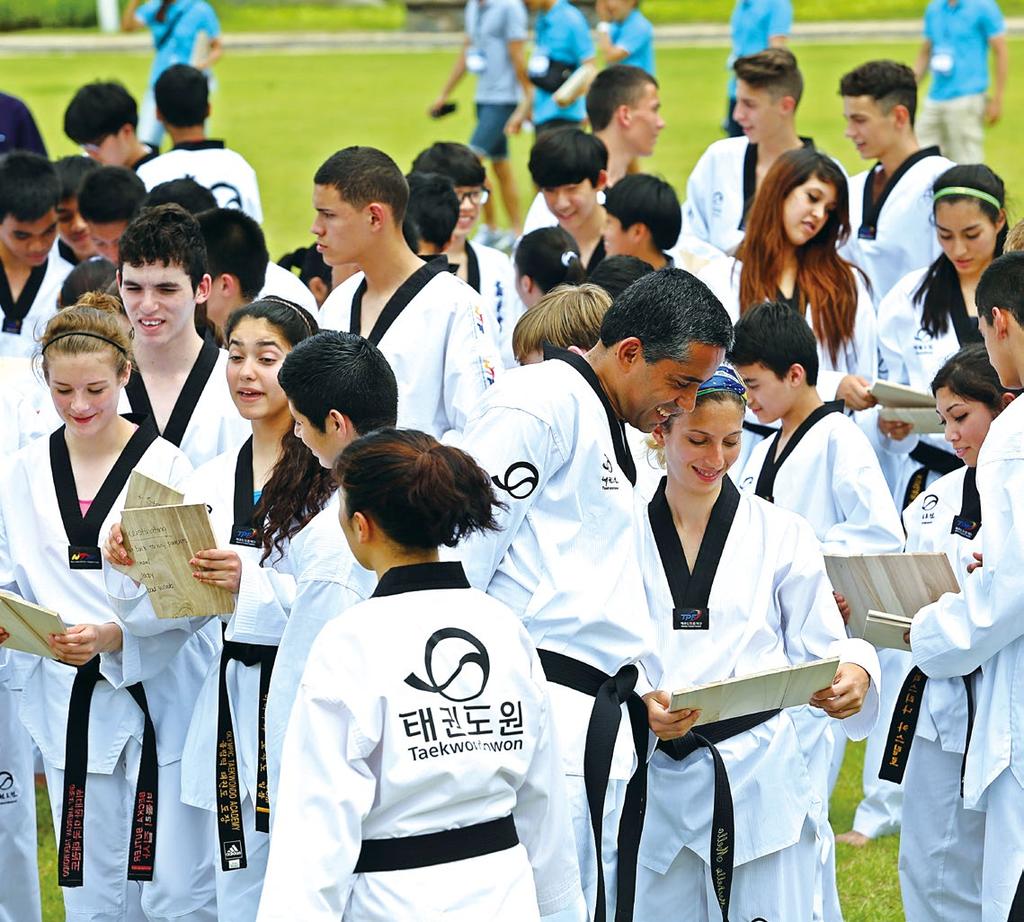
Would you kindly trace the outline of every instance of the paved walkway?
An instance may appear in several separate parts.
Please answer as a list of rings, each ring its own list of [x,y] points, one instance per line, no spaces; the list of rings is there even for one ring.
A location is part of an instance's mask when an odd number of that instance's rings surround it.
[[[228,33],[224,45],[233,50],[268,51],[314,51],[349,52],[449,49],[457,46],[461,40],[461,33],[411,33],[397,32],[335,32]],[[151,39],[144,33],[106,35],[90,31],[78,34],[66,32],[54,33],[36,32],[0,34],[0,54],[48,54],[81,52],[146,53],[151,52]],[[885,21],[795,23],[793,40],[797,43],[819,42],[916,41],[921,35],[921,20],[893,20]],[[654,29],[659,46],[729,46],[728,24],[710,24],[662,25]],[[1006,18],[1007,31],[1010,36],[1024,36],[1024,17]]]

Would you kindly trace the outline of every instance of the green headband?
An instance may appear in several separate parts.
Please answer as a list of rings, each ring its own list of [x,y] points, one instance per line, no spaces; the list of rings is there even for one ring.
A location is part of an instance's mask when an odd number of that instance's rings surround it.
[[[933,195],[933,200],[937,200],[943,197],[954,195],[961,195],[974,197],[990,204],[998,210],[1002,210],[1003,206],[995,196],[983,191],[969,187],[959,186],[944,187]]]

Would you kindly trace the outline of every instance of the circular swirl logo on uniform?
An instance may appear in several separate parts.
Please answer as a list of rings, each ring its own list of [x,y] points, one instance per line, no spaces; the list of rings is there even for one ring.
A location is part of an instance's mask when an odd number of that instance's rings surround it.
[[[426,681],[411,672],[404,682],[417,690],[440,694],[443,698],[455,702],[463,702],[475,699],[483,693],[489,677],[489,655],[483,643],[470,633],[459,628],[450,627],[435,631],[426,642],[424,658]]]
[[[14,779],[12,774],[7,771],[0,771],[0,793],[4,793],[10,791],[14,785]]]
[[[532,464],[525,461],[519,461],[509,466],[501,479],[495,474],[491,479],[495,486],[515,499],[524,499],[529,497],[539,484],[539,470]]]
[[[929,494],[922,500],[922,507],[924,511],[929,511],[935,507],[938,503],[938,496],[934,494]]]

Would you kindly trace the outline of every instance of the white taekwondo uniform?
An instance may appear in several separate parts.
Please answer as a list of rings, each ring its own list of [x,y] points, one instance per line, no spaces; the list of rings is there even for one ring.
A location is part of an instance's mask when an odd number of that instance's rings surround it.
[[[505,605],[470,587],[459,562],[394,567],[383,576],[373,596],[325,626],[309,657],[286,736],[279,806],[259,922],[424,919],[527,921],[575,906],[581,922],[585,917],[557,743],[543,670],[528,634]]]
[[[271,804],[276,802],[280,774],[281,755],[287,725],[307,660],[320,632],[325,625],[371,595],[377,583],[375,574],[362,568],[352,556],[338,520],[339,500],[336,492],[322,510],[292,538],[288,548],[289,569],[295,574],[295,595],[278,647],[278,654],[270,685],[265,715],[268,776]],[[275,809],[271,815],[272,823],[277,817]]]
[[[226,148],[222,140],[207,140],[179,143],[166,153],[149,160],[137,167],[136,172],[149,191],[161,183],[182,178],[191,178],[212,192],[219,207],[239,209],[259,223],[264,222],[257,177],[254,170],[241,154]]]
[[[319,312],[319,307],[313,294],[306,284],[294,273],[272,261],[267,264],[264,284],[254,301],[273,295],[293,302],[306,309],[315,319]]]
[[[757,182],[756,174],[758,146],[743,137],[716,140],[703,153],[688,177],[685,201],[682,206],[682,226],[679,240],[672,252],[688,253],[704,259],[713,259],[723,254],[732,255],[744,237],[747,214],[756,194]],[[814,148],[814,143],[811,138],[800,138],[805,147]]]
[[[523,236],[535,230],[556,226],[558,224],[556,216],[548,207],[542,192],[537,192],[528,210],[523,226]]]
[[[491,475],[508,510],[499,514],[502,531],[470,538],[460,550],[472,582],[517,612],[538,647],[551,687],[552,706],[559,733],[585,894],[596,922],[605,919],[599,888],[604,883],[609,919],[613,918],[618,889],[622,918],[631,918],[634,859],[625,854],[616,876],[618,828],[629,834],[646,777],[642,769],[649,741],[646,712],[640,696],[656,687],[639,662],[641,655],[653,664],[653,627],[646,613],[635,537],[637,525],[633,501],[634,466],[622,429],[591,366],[580,355],[549,349],[547,362],[510,371],[481,401],[465,430],[464,446]],[[609,791],[608,803],[587,804],[584,778]],[[595,731],[585,759],[591,717],[608,722],[601,733]]]
[[[210,340],[204,340],[200,353],[181,390],[161,436],[180,448],[194,466],[199,466],[241,443],[250,433],[249,424],[239,416],[226,381],[228,354]],[[123,412],[131,412],[145,416],[151,415],[152,411],[143,376],[134,369],[129,382],[122,394],[119,409]]]
[[[932,380],[943,364],[965,344],[981,341],[976,319],[969,316],[961,298],[947,322],[946,331],[935,336],[924,329],[922,321],[923,301],[917,302],[914,296],[928,271],[928,267],[906,274],[886,295],[879,308],[879,335],[880,363],[887,380],[930,393]],[[878,409],[861,413],[858,419],[875,448],[896,502],[902,509],[931,482],[961,466],[941,434],[911,435],[901,441],[886,438],[878,428]]]
[[[1024,593],[1024,459],[1024,402],[1014,401],[994,420],[978,455],[977,484],[984,521],[980,543],[985,565],[965,581],[965,593],[944,595],[939,601],[922,609],[915,617],[910,636],[914,661],[929,678],[948,678],[971,674],[980,667],[975,683],[975,720],[967,754],[963,804],[970,809],[984,809],[987,814],[983,859],[982,922],[1004,922],[1024,915],[1024,893],[1015,898],[1024,864],[1024,740],[1018,731],[1024,708],[1024,691],[1019,680],[1024,666],[1024,621],[1021,617],[1021,600]]]
[[[0,357],[15,356],[32,357],[38,349],[37,339],[41,334],[47,322],[57,310],[60,290],[66,277],[73,267],[61,257],[52,252],[41,266],[33,268],[16,301],[12,298],[6,274],[0,264],[0,309],[2,313],[2,323],[0,327]]]
[[[216,920],[212,862],[202,844],[211,833],[208,816],[179,802],[180,760],[192,702],[215,648],[190,619],[135,619],[128,610],[116,611],[107,595],[98,546],[123,508],[128,476],[133,468],[161,482],[177,486],[192,468],[181,453],[145,426],[136,431],[83,519],[62,429],[25,447],[11,459],[0,492],[0,585],[59,613],[67,624],[121,623],[123,640],[120,652],[102,655],[78,670],[53,660],[30,656],[31,664],[8,684],[20,691],[20,717],[42,754],[58,843],[58,866],[68,922],[189,919]],[[63,826],[65,803],[69,804],[67,826]]]
[[[266,695],[280,635],[294,592],[294,579],[284,571],[285,563],[275,553],[267,566],[261,566],[262,546],[258,546],[253,525],[254,499],[251,440],[197,468],[184,484],[185,504],[206,504],[218,546],[237,552],[243,566],[233,614],[223,617],[224,631],[220,655],[210,661],[196,694],[181,759],[181,798],[184,803],[208,813],[209,838],[204,844],[216,867],[217,903],[233,922],[255,919],[269,850],[268,834],[271,803],[266,795],[266,760],[260,758],[261,699]],[[132,586],[123,593],[142,610],[152,608],[143,587]],[[206,633],[220,641],[221,619],[207,623]],[[224,816],[237,816],[239,822],[219,821]]]
[[[497,375],[500,362],[495,331],[488,329],[479,295],[451,273],[446,257],[431,259],[409,277],[388,302],[367,338],[382,351],[395,373],[399,392],[398,426],[419,429],[445,441],[457,441],[470,413]],[[321,328],[360,333],[361,302],[367,285],[361,271],[340,284],[325,301],[318,318]]]
[[[883,475],[866,436],[855,423],[840,412],[840,403],[822,406],[793,434],[776,463],[767,463],[774,457],[775,437],[756,445],[741,475],[741,487],[803,516],[810,522],[824,554],[853,554],[899,552],[904,544],[900,520]],[[867,834],[878,834],[898,823],[900,789],[864,769],[865,798],[861,805],[865,830],[855,821],[855,828]],[[890,684],[901,682],[909,666],[907,655],[895,651],[882,651],[879,658],[881,664],[880,713],[890,713],[895,693]],[[838,763],[830,770],[830,762],[841,761],[845,735],[817,746],[808,754],[817,769],[823,759],[824,777],[816,770],[811,773],[826,799],[838,773]],[[823,855],[827,863],[824,880],[824,918],[837,918],[838,906],[834,888],[834,848]],[[884,744],[884,733],[876,727],[868,736],[866,760],[878,761]],[[829,839],[832,834],[826,816],[821,838]],[[822,723],[820,716],[809,711],[810,723]],[[813,739],[813,730],[809,727],[800,737]],[[866,813],[874,807],[878,817]]]
[[[640,537],[648,606],[655,624],[666,689],[677,689],[836,655],[865,669],[873,679],[861,712],[841,723],[850,738],[864,738],[878,716],[879,660],[869,643],[847,638],[814,532],[801,517],[749,494],[740,494],[730,478],[724,478],[692,571],[687,565],[666,499],[664,481],[643,513],[648,525]],[[818,828],[825,805],[811,780],[791,710],[766,712],[747,720],[698,725],[696,731],[716,744],[728,775],[736,833],[731,844],[734,875],[722,896],[732,919],[812,919],[819,862]],[[660,744],[650,763],[648,797],[638,876],[638,919],[670,919],[684,905],[692,922],[718,920],[721,908],[712,879],[712,854],[720,844],[713,830],[715,774],[711,751],[686,745],[691,737],[678,743]],[[677,620],[675,612],[700,611],[698,620]]]
[[[907,158],[888,181],[877,199],[873,197],[872,178],[881,167],[880,163],[849,178],[850,237],[840,251],[843,256],[863,270],[871,281],[871,294],[876,307],[896,283],[908,272],[930,265],[942,252],[933,228],[932,185],[937,177],[955,164],[941,155],[937,147],[923,148]]]
[[[492,331],[498,343],[502,367],[507,368],[515,367],[517,363],[512,348],[512,336],[516,323],[526,310],[517,294],[515,284],[515,271],[510,257],[502,251],[467,240],[465,245],[467,265],[467,279],[469,286],[479,293]]]
[[[910,750],[896,756],[906,770],[899,861],[899,872],[905,915],[908,922],[928,922],[939,917],[946,922],[972,922],[980,918],[985,814],[965,808],[960,789],[968,724],[967,684],[975,681],[969,675],[962,678],[930,679],[916,697],[917,718]],[[964,467],[935,481],[904,510],[903,519],[907,534],[906,552],[945,552],[960,584],[981,582],[980,575],[966,572],[976,550],[980,550],[981,507],[973,470]],[[882,716],[885,724],[898,715],[904,723],[902,689],[893,714]],[[885,758],[889,759],[895,737],[891,730]]]

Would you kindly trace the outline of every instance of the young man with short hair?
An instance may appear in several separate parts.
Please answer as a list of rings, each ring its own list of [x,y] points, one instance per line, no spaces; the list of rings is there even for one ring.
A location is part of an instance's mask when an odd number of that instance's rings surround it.
[[[413,170],[437,173],[448,177],[453,184],[458,201],[458,221],[445,254],[456,268],[456,274],[480,294],[485,308],[499,333],[502,363],[506,368],[514,365],[514,357],[511,353],[511,334],[520,313],[521,303],[514,297],[515,275],[511,260],[507,254],[470,237],[481,211],[489,196],[483,164],[470,147],[452,142],[436,142],[417,156],[412,166]]]
[[[438,256],[447,251],[460,216],[459,201],[451,179],[441,174],[414,170],[405,177],[410,189],[405,221],[415,229],[418,246],[414,249],[421,256]]]
[[[179,447],[195,467],[244,442],[250,426],[237,412],[226,384],[227,353],[196,333],[195,306],[208,298],[211,282],[207,269],[207,253],[197,220],[177,205],[161,205],[145,211],[129,224],[120,240],[117,280],[125,311],[133,331],[133,370],[123,397],[131,411],[152,418],[162,437]]]
[[[64,129],[67,136],[81,147],[93,159],[102,164],[136,169],[157,157],[160,151],[140,141],[137,135],[138,115],[136,101],[120,83],[98,81],[84,86],[77,91],[66,109],[64,117]]]
[[[636,469],[623,430],[624,421],[647,433],[664,419],[693,409],[697,389],[722,360],[733,336],[727,313],[708,288],[685,271],[667,270],[642,278],[619,297],[602,319],[599,343],[584,355],[552,350],[544,362],[526,366],[499,382],[478,404],[466,428],[464,445],[491,476],[505,506],[498,514],[500,531],[473,536],[458,549],[471,583],[505,603],[522,618],[538,648],[551,690],[552,712],[560,738],[583,886],[592,920],[632,920],[640,816],[645,795],[648,725],[657,732],[685,732],[689,712],[668,713],[666,697],[655,691],[660,675],[648,673],[644,662],[654,649],[653,625],[647,611],[637,547],[635,496]],[[605,565],[594,568],[595,552]]]
[[[515,234],[520,234],[521,214],[517,184],[509,159],[506,125],[520,108],[529,109],[533,88],[527,73],[524,48],[528,35],[527,11],[521,0],[468,0],[465,11],[465,36],[463,45],[440,94],[428,111],[435,118],[447,103],[451,94],[468,70],[478,77],[475,96],[477,122],[468,146],[482,159],[490,160],[511,226]],[[497,235],[496,210],[493,203],[485,203],[485,221],[480,234],[490,240]]]
[[[607,66],[619,64],[638,67],[653,76],[655,72],[653,25],[639,9],[639,0],[599,0],[596,11],[600,19],[596,28],[598,44]]]
[[[673,262],[667,251],[673,247],[678,239],[681,225],[681,214],[678,198],[670,185],[660,178],[645,174],[634,174],[625,177],[607,192],[605,200],[606,221],[603,236],[606,254],[610,256],[623,255],[636,257],[648,263],[656,270],[671,266]]]
[[[87,224],[81,215],[78,204],[78,194],[85,177],[99,167],[91,158],[79,156],[67,156],[53,162],[61,186],[59,203],[57,207],[58,229],[57,254],[72,266],[97,254]]]
[[[776,435],[755,445],[739,476],[740,488],[802,515],[812,525],[824,555],[898,553],[903,547],[903,526],[873,449],[858,424],[844,414],[841,400],[824,404],[816,390],[819,362],[815,336],[805,319],[782,302],[766,302],[751,309],[738,321],[731,359],[747,387],[748,405],[762,425],[782,423]],[[798,723],[815,790],[823,805],[818,835],[828,856],[819,885],[827,920],[838,913],[832,828],[828,821],[829,776],[835,751],[830,734],[817,714],[802,714]],[[884,678],[893,676],[897,686],[910,665],[899,651],[878,651],[883,677],[879,713],[891,714],[896,690]],[[864,771],[865,792],[875,779],[887,728],[880,723],[870,732]],[[879,834],[895,830],[878,827]]]
[[[1024,710],[1020,681],[1024,650],[1020,609],[1024,586],[1024,445],[1024,403],[1018,397],[992,423],[977,458],[976,483],[985,522],[980,534],[982,566],[969,575],[957,574],[964,588],[960,594],[948,593],[916,614],[909,634],[913,663],[927,676],[937,678],[966,677],[973,692],[974,716],[965,759],[962,791],[965,808],[986,811],[981,884],[981,920],[1019,919],[1024,906],[1024,770],[1019,733]],[[1014,252],[994,260],[981,277],[975,295],[981,330],[990,361],[1005,389],[1018,390],[1024,386],[1024,253]],[[927,797],[926,790],[913,793]]]
[[[286,357],[278,377],[295,421],[295,432],[324,468],[329,468],[349,443],[375,429],[397,425],[398,383],[384,355],[371,342],[353,333],[323,331],[299,343]],[[290,540],[288,556],[296,581],[295,595],[280,643],[266,703],[266,745],[271,804],[275,802],[284,734],[309,652],[323,626],[343,613],[350,606],[369,597],[376,587],[376,576],[360,567],[350,552],[339,525],[337,492],[322,510]]]
[[[206,245],[211,288],[206,304],[206,319],[222,332],[232,311],[261,298],[269,296],[282,298],[300,305],[316,316],[318,312],[315,300],[310,292],[295,275],[270,260],[263,232],[259,225],[247,215],[235,209],[216,208],[196,215]]]
[[[737,60],[733,66],[736,77],[736,102],[734,113],[745,137],[727,138],[712,143],[698,161],[688,179],[680,248],[689,253],[708,258],[732,253],[744,236],[746,216],[760,183],[781,154],[812,145],[814,140],[797,135],[795,119],[803,90],[803,79],[792,51],[781,48],[772,48]]]
[[[172,149],[140,167],[137,172],[148,190],[165,181],[188,176],[212,190],[220,206],[240,209],[258,222],[262,222],[263,216],[256,172],[239,153],[225,147],[224,141],[206,138],[205,122],[210,113],[208,78],[202,71],[185,64],[176,64],[164,71],[157,80],[154,89],[158,118],[168,131],[173,144]]]
[[[131,221],[139,212],[146,194],[145,186],[135,173],[123,167],[113,166],[102,166],[85,177],[79,189],[78,201],[79,211],[88,228],[90,237],[97,254],[107,259],[116,266],[119,262],[119,241]]]
[[[333,267],[354,262],[362,269],[336,288],[320,310],[320,327],[359,333],[378,346],[391,364],[399,384],[399,424],[456,441],[472,409],[495,378],[499,364],[494,331],[488,328],[479,295],[449,271],[447,260],[422,261],[407,245],[401,231],[409,196],[409,186],[394,161],[383,152],[371,147],[350,147],[333,154],[314,175],[313,205],[317,213],[312,229],[325,262]]]
[[[924,38],[914,66],[914,74],[919,83],[930,70],[932,80],[918,120],[918,131],[924,145],[938,145],[944,154],[959,164],[984,163],[984,126],[997,124],[1002,115],[1003,103],[1009,68],[1009,53],[1003,16],[995,0],[930,0],[924,18]],[[988,57],[991,49],[995,60],[995,92],[989,98],[989,70]]]
[[[57,209],[60,202],[60,181],[52,164],[41,155],[24,151],[15,151],[0,157],[0,309],[3,315],[0,331],[0,356],[32,356],[36,350],[38,329],[56,310],[60,287],[71,268],[70,264],[52,253],[57,235],[58,222]]]
[[[577,128],[565,128],[542,135],[531,149],[529,167],[534,183],[538,186],[548,209],[555,217],[559,226],[573,237],[579,247],[581,261],[589,273],[605,255],[603,236],[606,210],[597,197],[607,184],[607,150],[600,139]]]
[[[730,27],[732,43],[729,61],[730,65],[740,58],[755,54],[769,48],[784,47],[792,30],[793,13],[791,0],[736,0],[730,20]],[[734,115],[737,99],[737,84],[735,71],[729,77],[727,96],[727,110],[723,128],[729,137],[741,137],[744,129],[735,121]]]
[[[868,61],[843,76],[840,85],[847,136],[854,143],[862,159],[877,161],[873,167],[849,178],[850,236],[842,250],[843,256],[863,270],[869,278],[876,309],[892,287],[907,273],[931,264],[942,252],[935,234],[931,232],[932,218],[931,184],[954,163],[942,156],[937,147],[922,147],[913,129],[917,104],[917,82],[908,66],[891,60]]]
[[[604,143],[608,152],[607,183],[609,188],[630,172],[637,159],[651,156],[665,123],[662,117],[658,83],[653,76],[640,68],[618,63],[601,71],[591,85],[586,97],[586,109],[592,133]],[[558,222],[547,207],[542,195],[538,193],[530,207],[524,226],[524,234],[542,227],[553,226]]]

